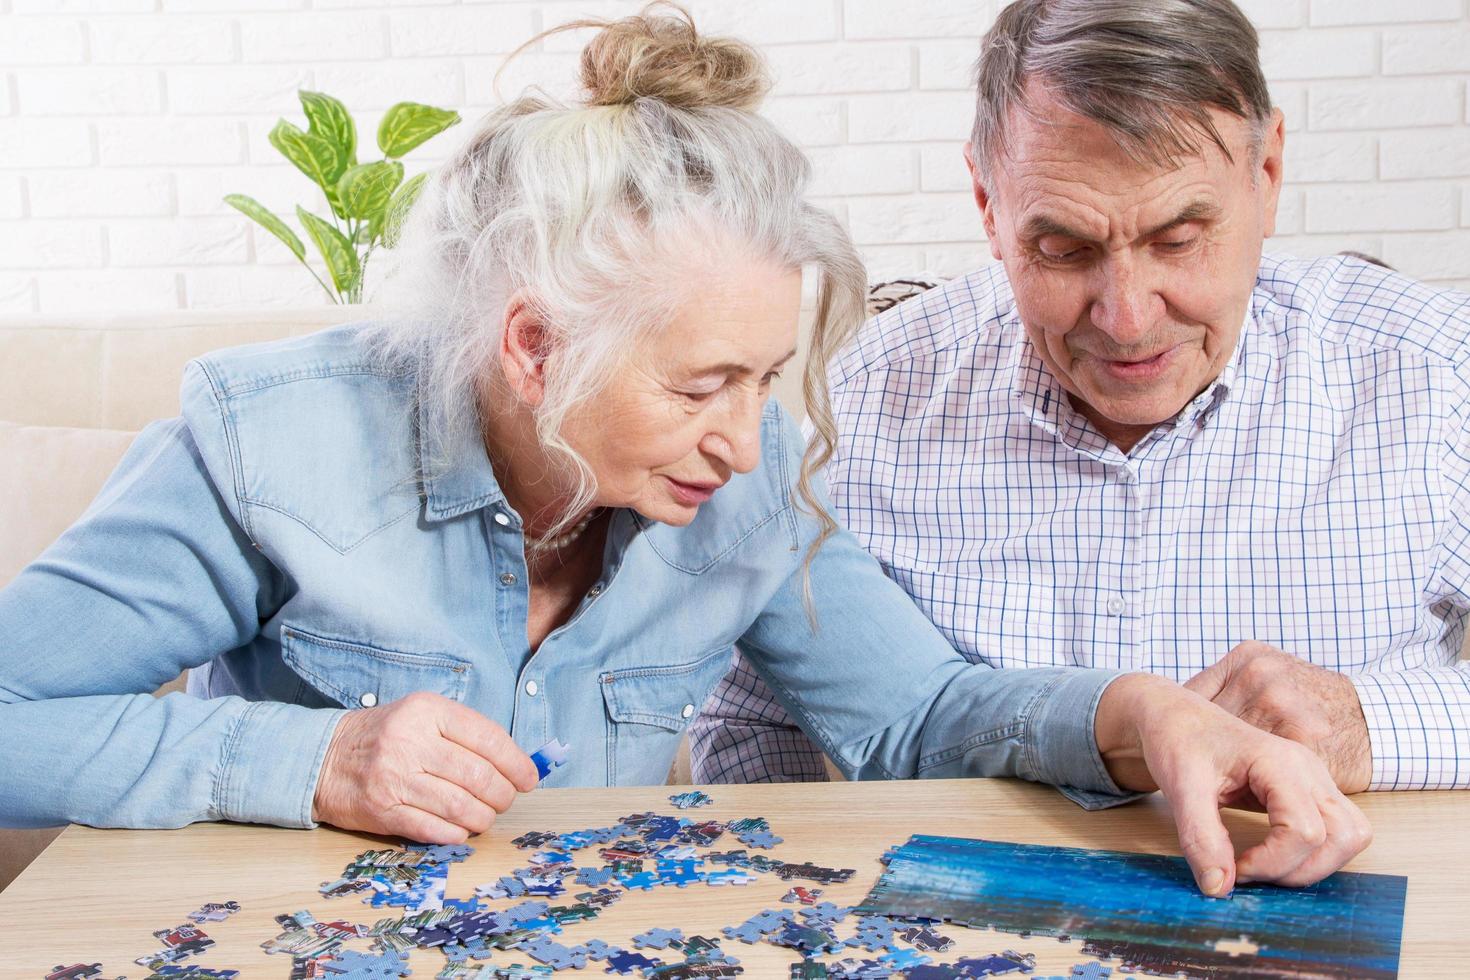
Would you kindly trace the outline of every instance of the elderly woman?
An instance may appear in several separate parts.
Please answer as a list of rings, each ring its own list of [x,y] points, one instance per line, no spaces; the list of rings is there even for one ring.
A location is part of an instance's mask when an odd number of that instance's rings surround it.
[[[684,729],[726,670],[737,641],[789,711],[850,778],[1006,775],[1055,783],[1089,805],[1160,787],[1172,796],[1185,848],[1207,891],[1231,888],[1237,866],[1217,809],[1229,803],[1268,804],[1275,829],[1239,860],[1239,875],[1302,883],[1328,874],[1367,843],[1366,823],[1307,749],[1254,729],[1168,680],[1081,668],[998,672],[966,663],[826,511],[816,473],[835,439],[823,392],[826,361],[860,321],[864,270],[838,223],[803,199],[809,168],[799,152],[753,110],[767,86],[758,56],[740,42],[700,37],[686,19],[646,14],[605,25],[582,55],[585,105],[526,95],[489,116],[429,185],[406,227],[392,282],[412,314],[215,354],[191,363],[182,388],[182,417],[147,428],[81,521],[0,594],[0,824],[176,827],[199,819],[334,825],[446,843],[483,831],[538,779],[527,751],[557,737],[571,749],[547,785],[619,785],[663,782]],[[816,273],[817,309],[804,390],[816,436],[810,449],[768,392],[795,352],[803,268]],[[146,694],[190,667],[189,694]]]

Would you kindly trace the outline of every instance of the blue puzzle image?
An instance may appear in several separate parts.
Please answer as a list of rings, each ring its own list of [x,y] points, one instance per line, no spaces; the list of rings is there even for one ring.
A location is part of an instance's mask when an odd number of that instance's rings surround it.
[[[1386,980],[1397,976],[1406,882],[1403,876],[1340,872],[1306,888],[1285,888],[1262,884],[1243,885],[1225,900],[1202,896],[1184,859],[1166,856],[918,835],[892,852],[887,869],[855,912],[895,916],[940,917],[957,924],[1017,933],[1084,938],[1083,954],[1115,962],[1123,971],[1219,978],[1291,978],[1346,977]],[[1255,951],[1244,955],[1221,942],[1247,936]]]

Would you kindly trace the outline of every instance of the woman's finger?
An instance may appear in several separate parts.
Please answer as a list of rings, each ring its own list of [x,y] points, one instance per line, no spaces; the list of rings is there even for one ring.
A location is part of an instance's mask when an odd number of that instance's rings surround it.
[[[515,789],[493,764],[477,754],[455,743],[441,739],[425,767],[426,771],[458,785],[498,813],[505,812],[515,800],[517,794]]]
[[[406,801],[468,831],[472,834],[483,833],[493,825],[496,815],[495,811],[488,805],[457,784],[428,772],[418,772],[409,781],[409,795]]]

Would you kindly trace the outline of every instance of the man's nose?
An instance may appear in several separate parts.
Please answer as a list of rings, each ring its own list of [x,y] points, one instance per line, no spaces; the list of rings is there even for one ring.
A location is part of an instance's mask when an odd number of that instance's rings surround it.
[[[1119,258],[1101,264],[1098,271],[1097,291],[1090,312],[1090,318],[1094,326],[1106,334],[1121,347],[1137,343],[1150,333],[1161,305],[1152,283],[1128,258]]]

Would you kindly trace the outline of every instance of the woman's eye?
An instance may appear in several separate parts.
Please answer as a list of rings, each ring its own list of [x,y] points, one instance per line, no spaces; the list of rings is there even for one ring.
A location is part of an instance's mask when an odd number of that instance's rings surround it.
[[[782,371],[772,371],[765,375],[762,381],[762,385],[769,385],[782,376]]]
[[[683,391],[679,393],[693,402],[702,402],[707,401],[717,393],[718,389],[707,391]]]

